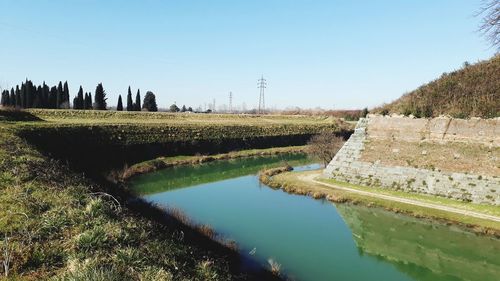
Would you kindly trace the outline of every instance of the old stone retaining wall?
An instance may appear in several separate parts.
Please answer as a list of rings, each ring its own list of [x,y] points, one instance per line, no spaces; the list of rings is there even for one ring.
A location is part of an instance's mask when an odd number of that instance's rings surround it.
[[[422,140],[440,142],[458,142],[479,143],[498,147],[500,144],[500,119],[482,119],[478,118],[470,119],[456,119],[444,117],[440,117],[431,119],[419,119],[403,117],[392,117],[376,115],[369,115],[367,130],[369,139],[380,139],[408,141],[420,141]]]
[[[353,134],[329,164],[324,171],[324,176],[349,183],[408,191],[412,192],[432,194],[477,203],[483,203],[495,205],[500,205],[500,175],[491,176],[453,172],[448,172],[409,167],[382,165],[379,161],[372,163],[361,161],[361,155],[364,148],[364,142],[368,139],[384,139],[388,141],[408,141],[413,142],[424,141],[448,142],[453,141],[477,143],[498,147],[500,143],[500,124],[499,119],[482,120],[483,119],[461,120],[448,118],[418,119],[399,117],[370,116],[359,121]]]

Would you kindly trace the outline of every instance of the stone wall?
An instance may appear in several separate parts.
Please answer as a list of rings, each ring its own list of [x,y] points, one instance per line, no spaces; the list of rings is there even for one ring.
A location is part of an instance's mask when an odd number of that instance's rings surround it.
[[[386,166],[377,161],[373,163],[360,161],[365,141],[371,138],[392,141],[408,141],[417,143],[424,140],[443,143],[456,141],[461,142],[479,143],[498,148],[500,141],[500,124],[499,119],[484,120],[480,119],[462,120],[447,118],[417,119],[398,117],[370,116],[359,121],[353,134],[329,164],[324,171],[324,176],[349,183],[430,194],[477,203],[500,205],[500,175],[491,176],[453,172],[398,166]]]
[[[376,115],[370,115],[367,128],[369,138],[380,139],[388,139],[406,141],[416,141],[427,140],[425,141],[447,142],[451,141],[464,142],[479,143],[496,147],[500,146],[500,119],[482,119],[478,118],[470,119],[456,119],[441,117],[430,119],[419,119],[403,117],[392,117]]]

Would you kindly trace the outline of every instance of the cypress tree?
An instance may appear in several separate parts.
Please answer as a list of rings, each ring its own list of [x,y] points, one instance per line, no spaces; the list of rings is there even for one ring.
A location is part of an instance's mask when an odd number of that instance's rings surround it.
[[[61,108],[61,105],[63,101],[63,89],[62,82],[60,81],[57,87],[56,103],[56,107],[54,107],[58,109]]]
[[[5,101],[6,105],[4,106],[9,106],[11,105],[10,96],[10,91],[8,90],[4,91],[6,92],[5,95]]]
[[[73,109],[85,109],[83,93],[83,89],[81,85],[77,94],[74,99],[73,105]]]
[[[78,104],[78,98],[76,95],[73,100],[73,109],[79,109]]]
[[[86,109],[84,110],[89,109],[88,106],[88,96],[86,92],[84,95],[84,99],[83,108]]]
[[[16,103],[15,98],[15,92],[13,86],[11,89],[9,102],[11,103],[9,105],[13,107],[15,107]]]
[[[43,81],[42,92],[42,107],[45,108],[50,108],[49,101],[49,94],[50,90],[48,86]]]
[[[106,99],[106,94],[102,85],[102,83],[99,83],[96,88],[95,94],[94,101],[95,104],[94,109],[99,110],[106,110],[107,105],[106,103],[107,97]]]
[[[193,112],[193,111],[192,107],[188,107],[187,111],[192,112]]]
[[[10,105],[10,91],[8,90],[4,90],[2,93],[1,101],[1,105],[5,107],[11,106]]]
[[[93,109],[92,104],[92,97],[90,93],[85,93],[84,108],[84,109],[89,110]]]
[[[26,85],[24,82],[21,84],[20,93],[20,102],[19,107],[21,108],[25,108],[26,102]]]
[[[70,108],[70,103],[69,99],[70,99],[69,89],[67,81],[65,81],[63,88],[63,92],[61,108],[68,109]]]
[[[30,79],[28,82],[28,103],[28,107],[35,107],[35,102],[40,102],[39,100],[37,101],[37,97],[38,91],[37,93],[37,88]]]
[[[153,93],[150,91],[149,90],[146,94],[144,99],[142,108],[146,110],[151,112],[155,112],[158,111],[158,110],[154,93]]]
[[[57,99],[58,93],[57,88],[58,87],[54,86],[50,89],[48,101],[49,108],[55,109],[59,108],[57,106],[58,97]]]
[[[11,96],[12,88],[11,91],[7,90],[6,91],[6,106],[11,106],[11,99],[10,101],[12,94]]]
[[[134,111],[141,111],[141,105],[140,90],[138,89],[136,96],[136,100],[134,106]]]
[[[42,108],[42,88],[39,84],[38,88],[36,88],[34,96],[34,98],[33,102],[32,107],[37,108]]]
[[[87,101],[88,99],[86,91],[84,94],[84,98],[83,102],[82,106],[83,104],[83,109],[87,109]]]
[[[80,88],[77,94],[73,99],[73,109],[77,110],[78,109],[83,109],[82,106],[82,105],[79,100],[79,96],[80,94],[81,88]]]
[[[28,80],[26,80],[25,85],[25,93],[24,108],[31,108],[34,101],[34,94],[32,81]]]
[[[15,99],[16,101],[15,106],[19,108],[23,107],[22,106],[22,102],[21,101],[22,99],[21,92],[18,85],[16,86]]]
[[[130,86],[128,87],[127,102],[127,106],[126,110],[129,111],[133,111],[134,109],[134,107],[132,99],[132,95]]]
[[[187,110],[186,106],[184,104],[181,108],[180,112],[186,112]]]
[[[83,89],[81,85],[78,93],[79,108],[82,109],[84,109],[85,108],[84,103]]]
[[[122,98],[120,94],[119,96],[117,106],[117,111],[123,111],[123,109]]]
[[[5,91],[2,91],[0,104],[4,107],[8,106],[9,102],[9,94],[7,90],[3,90]]]

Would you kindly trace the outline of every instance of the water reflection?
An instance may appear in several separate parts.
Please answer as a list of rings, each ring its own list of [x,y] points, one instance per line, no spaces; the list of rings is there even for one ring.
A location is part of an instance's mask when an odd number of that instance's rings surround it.
[[[426,281],[441,280],[500,280],[500,242],[496,239],[477,235],[452,226],[447,226],[429,221],[404,216],[383,210],[338,204],[337,209],[352,232],[354,240],[361,254],[373,256],[385,261],[392,263],[400,270],[418,280]]]
[[[292,165],[304,165],[312,162],[305,154],[283,154],[274,156],[242,158],[231,160],[227,160],[205,163],[201,165],[184,165],[157,171],[135,177],[130,182],[133,191],[140,195],[152,194],[187,187],[234,178],[246,175],[254,174],[265,168],[275,167],[287,164]]]

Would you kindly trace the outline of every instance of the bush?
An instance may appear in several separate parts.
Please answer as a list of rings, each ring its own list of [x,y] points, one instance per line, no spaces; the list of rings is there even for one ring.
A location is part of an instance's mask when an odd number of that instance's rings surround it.
[[[334,132],[325,131],[321,133],[312,137],[308,143],[309,146],[308,150],[308,154],[322,161],[324,165],[327,165],[333,158],[343,145],[345,141],[342,137],[338,137]]]

